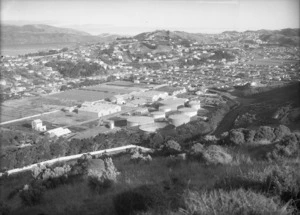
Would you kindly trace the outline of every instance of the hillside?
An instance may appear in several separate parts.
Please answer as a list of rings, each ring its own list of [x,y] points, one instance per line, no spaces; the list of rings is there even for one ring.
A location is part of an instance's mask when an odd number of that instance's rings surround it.
[[[136,35],[134,38],[140,41],[147,40],[167,40],[171,39],[174,41],[178,41],[178,42],[186,40],[189,40],[193,42],[197,42],[208,43],[213,42],[210,40],[212,39],[206,36],[208,35],[202,34],[198,34],[190,33],[182,31],[172,31],[162,30],[159,30],[151,32],[146,32]]]
[[[3,45],[7,45],[36,44],[59,43],[66,43],[89,42],[109,42],[115,39],[115,35],[109,36],[111,35],[104,35],[94,36],[82,31],[78,31],[73,29],[65,28],[60,28],[47,25],[28,25],[20,26],[6,25],[1,26],[1,42]]]

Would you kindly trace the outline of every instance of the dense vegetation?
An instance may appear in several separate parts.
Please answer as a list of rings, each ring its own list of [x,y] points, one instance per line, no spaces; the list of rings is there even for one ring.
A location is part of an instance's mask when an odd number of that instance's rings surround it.
[[[164,141],[155,153],[151,154],[152,159],[146,162],[142,160],[133,162],[129,154],[112,158],[113,164],[104,156],[102,160],[86,156],[75,163],[66,164],[62,163],[57,166],[42,168],[37,172],[25,173],[21,176],[13,176],[9,178],[2,178],[1,183],[7,185],[4,190],[1,207],[1,211],[9,211],[13,214],[126,214],[255,214],[263,215],[268,214],[299,214],[300,180],[299,168],[300,136],[283,126],[273,129],[265,126],[251,132],[254,136],[253,142],[243,140],[236,145],[237,138],[231,138],[234,132],[248,133],[243,130],[232,130],[221,139],[217,139],[209,136],[192,141],[187,145],[172,140]],[[106,167],[117,174],[111,174],[116,181],[91,180],[89,174],[96,172],[88,169],[96,167],[91,164],[109,162],[113,167]],[[291,145],[295,153],[281,153],[278,157],[266,156],[280,148],[280,152],[290,152]],[[261,142],[262,139],[273,140],[268,144]],[[279,143],[281,147],[276,147]]]
[[[53,70],[57,71],[63,75],[65,77],[76,78],[83,77],[87,77],[95,75],[102,75],[106,74],[106,72],[103,67],[96,63],[91,63],[84,61],[72,62],[74,61],[58,61],[55,60],[48,62],[44,65],[52,68]]]
[[[33,53],[25,54],[24,57],[28,57],[43,56],[52,55],[65,52],[68,51],[68,48],[63,48],[59,50],[40,51],[36,53]]]

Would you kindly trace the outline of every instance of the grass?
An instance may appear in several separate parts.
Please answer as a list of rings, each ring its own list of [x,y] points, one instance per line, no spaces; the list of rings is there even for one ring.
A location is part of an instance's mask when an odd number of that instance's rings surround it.
[[[209,166],[194,160],[176,160],[166,157],[153,157],[153,161],[149,163],[131,163],[129,155],[115,157],[113,161],[120,174],[117,183],[110,187],[97,192],[88,187],[88,180],[80,178],[58,186],[45,192],[43,200],[40,204],[29,207],[23,206],[18,195],[8,199],[8,195],[14,188],[22,186],[30,180],[29,175],[18,181],[18,177],[8,180],[1,181],[1,185],[5,187],[6,191],[0,198],[12,209],[12,214],[113,214],[188,214],[292,214],[292,210],[296,211],[297,193],[300,186],[294,181],[298,179],[292,174],[284,181],[285,172],[281,168],[287,166],[294,171],[299,169],[300,164],[297,158],[286,159],[282,161],[271,161],[264,159],[256,159],[258,146],[245,146],[243,147],[228,147],[227,151],[233,156],[233,163],[226,165]],[[123,205],[130,205],[129,209]],[[288,189],[283,189],[284,185]],[[154,199],[159,199],[159,203]]]
[[[222,215],[229,214],[233,215],[237,215],[241,214],[248,215],[256,214],[259,215],[288,214],[291,212],[283,205],[278,203],[274,200],[263,195],[252,191],[246,191],[243,189],[239,189],[237,190],[228,191],[220,190],[214,190],[210,192],[206,192],[198,193],[200,192],[187,191],[184,195],[184,200],[186,208],[187,214],[197,214],[216,215],[214,214]]]

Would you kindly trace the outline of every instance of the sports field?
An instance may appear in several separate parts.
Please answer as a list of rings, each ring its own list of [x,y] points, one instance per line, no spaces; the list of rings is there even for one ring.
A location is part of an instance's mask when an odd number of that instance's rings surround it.
[[[89,101],[95,101],[100,100],[111,97],[115,94],[107,92],[102,92],[87,90],[83,90],[76,89],[72,90],[66,91],[52,95],[48,96],[50,97],[57,98],[63,100],[71,100],[80,102]]]
[[[0,107],[1,113],[0,122],[4,122],[34,115],[48,112],[61,109],[62,107],[75,105],[74,104],[74,102],[69,102],[65,100],[55,99],[57,98],[53,98],[46,96],[42,96],[44,97],[25,98],[16,100],[11,100],[3,102]]]

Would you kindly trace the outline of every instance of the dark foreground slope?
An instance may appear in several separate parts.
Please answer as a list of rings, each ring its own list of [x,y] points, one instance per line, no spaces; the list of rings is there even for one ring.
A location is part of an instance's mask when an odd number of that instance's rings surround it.
[[[300,138],[299,134],[292,133],[287,129],[282,127],[277,129],[283,132],[274,134],[276,141],[268,144],[263,144],[257,141],[238,144],[226,138],[221,140],[200,140],[189,148],[183,150],[179,144],[173,141],[168,141],[162,144],[162,149],[151,155],[152,159],[145,161],[132,159],[133,156],[125,155],[112,158],[114,165],[119,173],[116,181],[109,183],[100,177],[96,180],[87,175],[72,177],[68,176],[68,169],[79,171],[86,167],[85,162],[69,163],[58,169],[49,166],[43,174],[48,174],[50,178],[42,180],[28,173],[21,175],[0,179],[2,191],[1,200],[1,210],[11,211],[6,214],[104,214],[120,215],[139,214],[221,214],[244,214],[248,215],[253,214],[263,215],[268,214],[298,214],[300,206],[298,201],[300,196],[299,151]],[[263,128],[253,131],[262,138],[269,138],[269,134],[260,132]],[[277,153],[278,157],[270,156],[273,152]],[[184,152],[186,156],[178,154]],[[77,163],[82,164],[79,169]],[[96,159],[87,157],[83,159]]]
[[[227,114],[213,134],[217,136],[233,128],[237,128],[241,127],[245,128],[252,127],[256,127],[262,125],[266,125],[275,126],[281,124],[288,126],[291,130],[299,129],[300,125],[300,85],[298,81],[282,87],[272,88],[262,88],[260,89],[256,88],[241,90],[236,90],[235,94],[239,97],[236,99],[240,102],[240,106]]]

